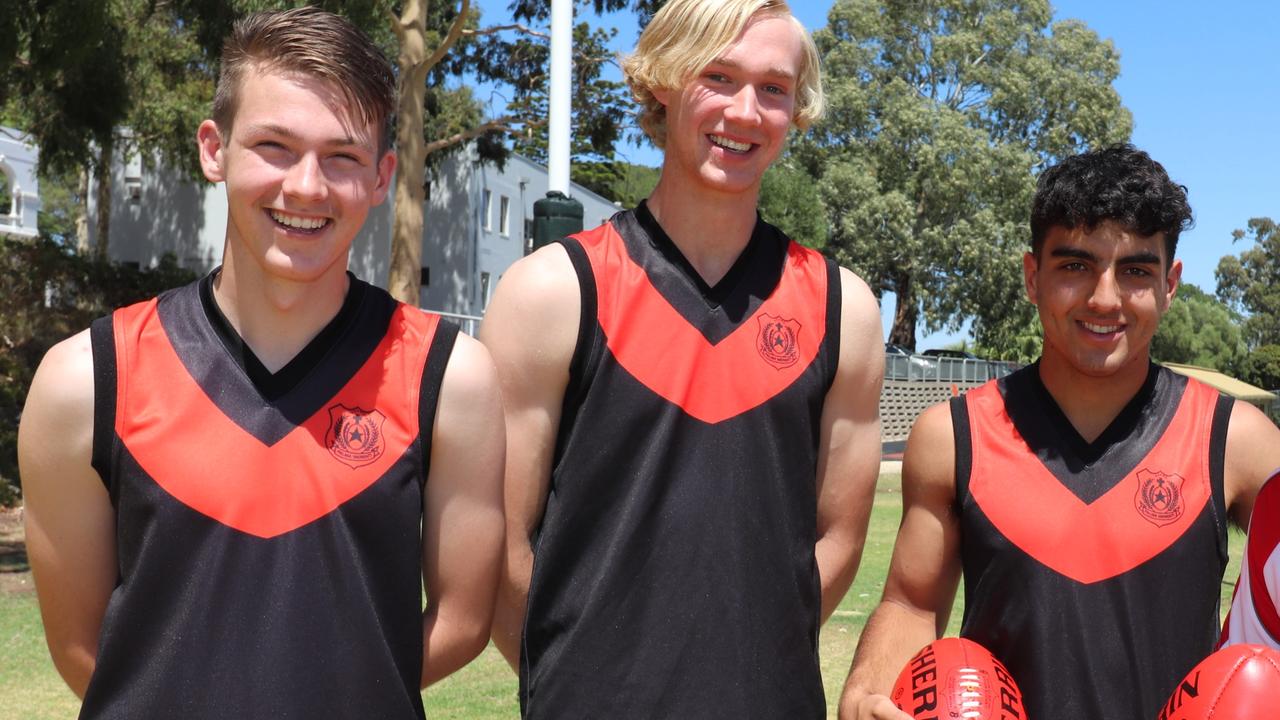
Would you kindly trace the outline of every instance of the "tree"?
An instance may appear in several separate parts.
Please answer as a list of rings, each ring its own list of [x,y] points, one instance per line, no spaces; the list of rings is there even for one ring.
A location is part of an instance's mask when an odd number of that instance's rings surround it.
[[[1178,289],[1176,298],[1163,318],[1151,346],[1152,355],[1156,360],[1196,365],[1234,374],[1245,354],[1245,347],[1238,320],[1227,306],[1193,284],[1183,283]]]
[[[818,184],[809,174],[798,168],[787,157],[768,168],[762,179],[759,200],[759,212],[763,218],[781,229],[790,237],[806,246],[821,249],[826,245],[829,232],[826,210],[823,204]]]
[[[1051,9],[1046,0],[837,0],[829,15],[829,26],[815,33],[828,79],[829,115],[794,151],[801,165],[819,180],[830,221],[829,252],[863,276],[877,294],[894,292],[898,302],[890,342],[913,348],[920,317],[928,329],[956,329],[969,318],[978,345],[1002,355],[1023,353],[1027,329],[1034,326],[1034,311],[1024,298],[1020,258],[1029,241],[1028,218],[1036,171],[1084,148],[1127,139],[1132,120],[1111,84],[1120,72],[1117,51],[1078,20],[1049,24]]]
[[[1216,271],[1218,297],[1235,311],[1245,316],[1244,327],[1245,336],[1250,346],[1255,348],[1265,345],[1280,345],[1280,230],[1275,221],[1267,217],[1259,217],[1248,220],[1247,230],[1236,229],[1233,233],[1233,243],[1251,237],[1255,245],[1237,255],[1225,255],[1220,261]]]
[[[1241,364],[1240,375],[1241,379],[1261,388],[1275,391],[1280,389],[1280,345],[1268,344],[1251,351]]]

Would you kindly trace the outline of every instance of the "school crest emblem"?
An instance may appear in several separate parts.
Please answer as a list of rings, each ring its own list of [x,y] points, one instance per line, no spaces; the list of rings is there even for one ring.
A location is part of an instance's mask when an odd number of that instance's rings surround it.
[[[763,359],[777,369],[782,370],[795,364],[800,357],[797,342],[801,326],[796,320],[763,314],[758,318],[759,330],[756,346]]]
[[[330,424],[325,440],[330,452],[336,459],[354,469],[373,463],[380,458],[385,449],[383,430],[385,415],[376,409],[371,411],[355,408],[351,408],[338,404],[329,408]]]
[[[1185,479],[1176,474],[1142,469],[1137,472],[1138,488],[1135,499],[1136,509],[1142,517],[1158,527],[1162,527],[1178,521],[1184,512],[1182,487]]]

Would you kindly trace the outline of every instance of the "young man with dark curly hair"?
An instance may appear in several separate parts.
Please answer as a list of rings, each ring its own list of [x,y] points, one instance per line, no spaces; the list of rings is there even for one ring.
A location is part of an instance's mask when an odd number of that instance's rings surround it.
[[[958,580],[963,574],[965,609],[960,634],[988,648],[1008,669],[1023,692],[1027,715],[1036,720],[1129,720],[1154,717],[1178,681],[1215,646],[1228,522],[1246,525],[1260,483],[1280,461],[1280,431],[1257,409],[1156,365],[1150,360],[1150,341],[1175,295],[1183,265],[1174,255],[1179,234],[1192,220],[1186,194],[1148,154],[1124,144],[1070,157],[1040,177],[1031,217],[1032,245],[1023,262],[1027,296],[1037,306],[1044,337],[1042,357],[1029,367],[929,409],[918,419],[908,441],[903,471],[904,514],[882,600],[861,637],[841,706],[841,719],[911,720],[885,696],[908,658],[945,629]]]
[[[655,15],[623,69],[642,110],[641,125],[665,154],[659,183],[646,202],[594,229],[538,251],[507,271],[480,332],[497,365],[508,415],[508,565],[495,626],[495,642],[520,670],[523,714],[529,719],[758,717],[817,720],[826,714],[817,650],[818,629],[850,586],[862,548],[879,461],[878,399],[883,370],[882,335],[875,299],[862,281],[760,219],[756,208],[762,175],[783,149],[791,127],[807,128],[823,107],[817,52],[807,33],[780,0],[671,0]]]
[[[421,688],[461,667],[487,645],[502,548],[503,419],[494,370],[486,349],[440,318],[402,304],[346,271],[350,246],[371,207],[384,200],[396,164],[390,137],[396,78],[383,54],[349,21],[313,8],[255,14],[239,21],[225,46],[212,116],[199,127],[197,142],[205,177],[225,185],[228,209],[223,263],[201,281],[112,314],[50,350],[37,372],[23,415],[19,439],[28,546],[48,644],[58,671],[84,702],[80,718],[333,718],[422,719]]]

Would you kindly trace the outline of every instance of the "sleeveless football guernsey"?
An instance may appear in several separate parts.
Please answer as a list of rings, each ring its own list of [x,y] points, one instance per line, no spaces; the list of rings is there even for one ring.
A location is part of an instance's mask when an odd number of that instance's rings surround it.
[[[1241,571],[1233,597],[1231,609],[1224,627],[1222,646],[1244,643],[1259,644],[1280,650],[1280,471],[1277,471],[1261,488],[1256,498],[1249,525],[1249,532],[1242,562]]]
[[[1152,364],[1143,387],[1099,438],[1088,444],[1078,434],[1040,381],[1036,364],[951,401],[957,452],[957,492],[965,597],[962,636],[986,646],[1006,665],[1023,693],[1027,715],[1034,720],[1130,720],[1152,718],[1184,675],[1212,650],[1218,634],[1220,584],[1227,558],[1223,476],[1226,431],[1232,400],[1199,383]]]
[[[98,320],[92,326],[96,401],[93,464],[103,478],[116,512],[119,577],[105,612],[96,667],[82,708],[81,718],[298,718],[421,718],[421,507],[438,391],[457,329],[353,278],[341,311],[296,358],[271,375],[239,339],[213,302],[211,277]]]
[[[707,287],[643,205],[564,243],[576,270],[582,294],[582,318],[560,425],[545,514],[538,532],[521,663],[521,701],[525,718],[568,720],[583,718],[824,718],[826,713],[816,650],[822,601],[815,557],[817,452],[822,408],[838,360],[840,293],[837,267],[760,220],[746,249],[720,283]]]

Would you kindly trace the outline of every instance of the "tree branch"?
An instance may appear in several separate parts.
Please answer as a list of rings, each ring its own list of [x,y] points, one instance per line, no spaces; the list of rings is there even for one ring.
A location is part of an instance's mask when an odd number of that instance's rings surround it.
[[[415,83],[421,83],[425,82],[427,74],[431,68],[438,64],[455,44],[464,31],[470,8],[470,0],[461,0],[459,10],[445,38],[426,61],[422,65],[415,69],[414,76]]]
[[[516,23],[517,24],[499,25],[481,29],[469,30],[464,30],[462,34],[469,37],[493,35],[505,31],[516,30],[524,34],[545,39],[550,39],[549,34],[538,31],[525,25]]]
[[[512,130],[511,123],[520,119],[515,116],[505,116],[489,121],[468,130],[460,132],[448,137],[435,140],[424,145],[424,156],[475,138],[490,132],[499,131],[509,132]]]

